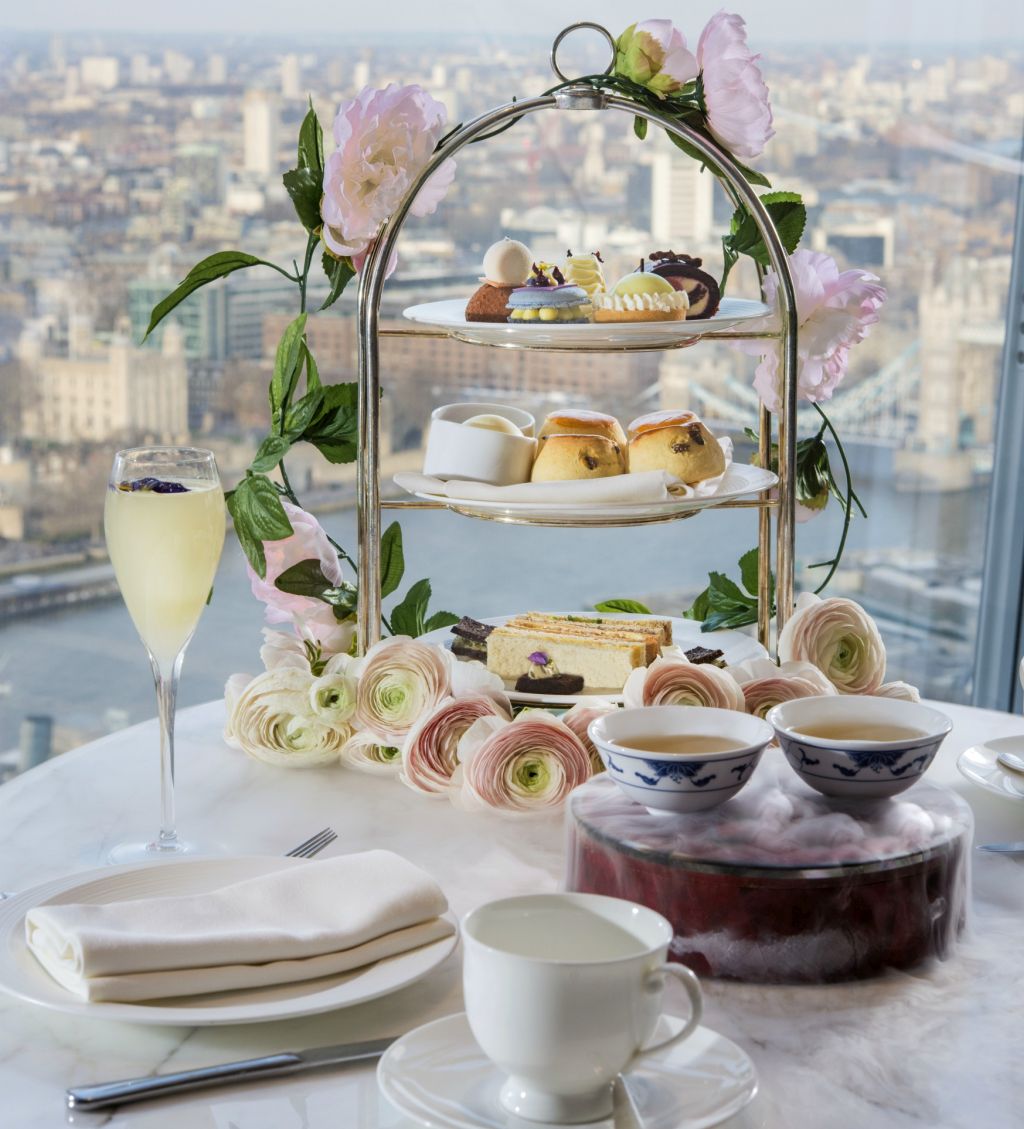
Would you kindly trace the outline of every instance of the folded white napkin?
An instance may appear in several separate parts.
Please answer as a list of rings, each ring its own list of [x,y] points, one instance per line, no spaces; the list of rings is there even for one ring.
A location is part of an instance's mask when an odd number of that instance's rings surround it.
[[[440,939],[455,931],[451,923],[441,918],[448,904],[439,886],[420,868],[392,852],[377,850],[295,865],[207,893],[98,904],[43,905],[26,915],[26,941],[31,952],[58,984],[84,999],[129,1002],[294,982],[347,971]]]
[[[394,482],[410,494],[423,493],[467,501],[578,505],[648,504],[682,499],[705,498],[715,494],[727,474],[732,461],[733,449],[731,439],[724,437],[720,441],[726,460],[726,472],[691,487],[665,471],[648,471],[615,475],[604,478],[547,482],[532,482],[503,486],[455,479],[447,480],[412,472],[399,472],[393,476]]]

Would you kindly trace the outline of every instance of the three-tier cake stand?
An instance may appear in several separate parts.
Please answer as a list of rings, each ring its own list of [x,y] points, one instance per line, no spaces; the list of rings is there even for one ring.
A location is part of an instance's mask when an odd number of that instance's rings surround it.
[[[764,491],[755,498],[724,501],[717,508],[752,508],[758,510],[758,638],[765,648],[771,650],[771,573],[772,517],[774,513],[776,549],[775,621],[780,632],[793,606],[797,356],[797,312],[792,279],[785,250],[769,213],[733,158],[706,135],[664,113],[646,107],[596,83],[568,79],[557,64],[557,49],[568,34],[583,27],[602,34],[614,50],[614,39],[602,25],[582,21],[566,28],[553,40],[550,63],[562,84],[549,94],[501,105],[456,128],[442,143],[381,230],[362,270],[358,296],[359,457],[357,486],[359,593],[357,644],[362,654],[379,639],[381,619],[381,509],[448,508],[441,502],[382,500],[380,493],[380,336],[394,331],[380,329],[379,316],[386,269],[414,199],[439,166],[470,143],[485,139],[492,131],[538,111],[597,112],[616,110],[657,125],[687,144],[707,161],[735,206],[744,206],[758,227],[777,278],[777,315],[772,328],[754,333],[700,332],[700,322],[694,322],[695,334],[666,344],[665,348],[691,344],[695,338],[764,338],[776,342],[783,371],[782,410],[778,419],[778,486],[774,492]],[[769,411],[760,407],[758,447],[760,465],[767,468],[771,456],[773,424]],[[590,349],[603,352],[628,351],[630,344],[595,341]],[[505,347],[551,348],[516,339]],[[675,517],[691,517],[694,511],[681,510]]]

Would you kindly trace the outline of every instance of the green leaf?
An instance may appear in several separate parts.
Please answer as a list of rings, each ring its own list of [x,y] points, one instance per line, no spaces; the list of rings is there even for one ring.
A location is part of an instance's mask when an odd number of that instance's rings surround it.
[[[702,632],[709,632],[724,629],[733,629],[757,623],[757,607],[752,607],[737,608],[731,611],[711,612],[704,621],[702,625]]]
[[[354,277],[356,272],[350,257],[338,258],[325,250],[322,260],[323,269],[330,283],[330,291],[320,310],[325,310],[334,304],[341,295],[349,281]]]
[[[257,474],[249,474],[226,496],[227,507],[232,517],[239,541],[251,565],[261,578],[266,575],[266,561],[262,541],[279,540],[292,535],[293,529],[281,503],[279,494],[268,478]]]
[[[394,634],[417,637],[426,631],[425,617],[431,594],[431,586],[429,580],[423,578],[411,586],[403,600],[393,609],[390,619]]]
[[[806,224],[806,209],[799,194],[779,191],[763,195],[761,199],[775,226],[781,241],[787,253],[792,254],[798,245]],[[735,255],[747,254],[764,267],[770,265],[768,250],[753,216],[741,205],[734,213],[730,225],[730,234],[723,239],[723,248],[726,253]]]
[[[731,605],[740,606],[748,606],[752,603],[756,606],[756,596],[750,596],[743,592],[736,583],[724,574],[712,571],[709,575],[709,600],[712,610],[721,609]]]
[[[239,251],[230,250],[216,253],[204,259],[190,270],[183,281],[154,307],[143,341],[169,313],[196,290],[212,281],[225,276],[237,270],[257,265],[274,266],[266,261]]]
[[[304,337],[302,347],[304,356],[306,373],[306,390],[308,394],[321,388],[322,384],[317,363]]]
[[[425,632],[429,632],[458,623],[461,618],[453,613],[441,610],[435,613],[426,620],[425,627]]]
[[[647,119],[639,117],[634,117],[633,126],[633,131],[636,137],[642,141],[646,138],[648,130],[648,123]]]
[[[296,384],[300,365],[300,358],[304,358],[303,347],[303,338],[307,317],[304,312],[290,323],[283,333],[278,345],[269,393],[273,427],[277,431],[281,425],[282,413],[289,403]]]
[[[297,152],[298,167],[311,169],[322,174],[324,166],[323,131],[310,99],[309,108],[300,127]]]
[[[386,529],[381,539],[381,596],[385,597],[396,591],[404,575],[405,567],[402,533],[399,523],[395,521]]]
[[[313,420],[322,405],[324,396],[322,387],[308,393],[286,410],[284,421],[284,434],[289,441],[293,442],[299,439]]]
[[[301,561],[283,571],[275,581],[275,587],[290,594],[314,598],[321,598],[324,591],[332,588],[332,583],[323,573],[320,561],[314,558],[308,558]]]
[[[704,621],[710,612],[709,601],[709,589],[705,588],[695,599],[691,607],[682,613],[682,618],[698,621]]]
[[[742,584],[748,593],[757,598],[759,583],[759,551],[756,547],[743,554],[739,560],[739,565]]]
[[[319,598],[333,607],[336,620],[343,621],[349,618],[355,613],[358,602],[358,589],[348,582],[344,581],[337,586],[326,589]]]
[[[301,167],[290,170],[283,175],[283,183],[293,203],[297,215],[308,232],[316,232],[322,225],[320,210],[320,204],[323,193],[323,176],[322,171]]]
[[[319,410],[302,435],[302,439],[316,446],[328,461],[335,463],[347,463],[355,460],[357,452],[358,426],[358,388],[354,382],[322,386],[323,399]]]
[[[287,438],[275,435],[268,435],[262,442],[249,467],[252,472],[261,474],[268,473],[274,469],[290,448],[291,444]]]
[[[599,612],[620,612],[638,614],[652,614],[649,608],[640,602],[629,598],[614,598],[594,604],[594,609]]]

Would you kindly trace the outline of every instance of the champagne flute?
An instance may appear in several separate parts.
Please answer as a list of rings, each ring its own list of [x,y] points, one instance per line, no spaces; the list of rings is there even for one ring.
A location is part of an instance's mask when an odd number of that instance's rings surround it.
[[[104,520],[108,551],[125,604],[148,654],[156,688],[160,729],[161,827],[153,842],[128,842],[112,849],[111,862],[127,862],[177,856],[196,849],[178,838],[175,825],[174,790],[174,725],[176,694],[184,653],[210,595],[225,536],[224,497],[212,451],[186,447],[145,447],[117,452],[106,497]]]

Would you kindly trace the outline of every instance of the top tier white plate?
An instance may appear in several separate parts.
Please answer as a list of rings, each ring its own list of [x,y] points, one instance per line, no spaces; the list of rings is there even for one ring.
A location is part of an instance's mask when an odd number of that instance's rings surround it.
[[[452,299],[415,305],[403,310],[404,317],[414,322],[447,332],[450,336],[472,343],[505,347],[607,351],[634,349],[668,349],[684,346],[704,335],[730,329],[771,314],[771,307],[759,301],[735,298],[723,298],[718,312],[711,318],[671,322],[549,324],[531,323],[527,324],[470,322],[465,319],[465,299]]]

